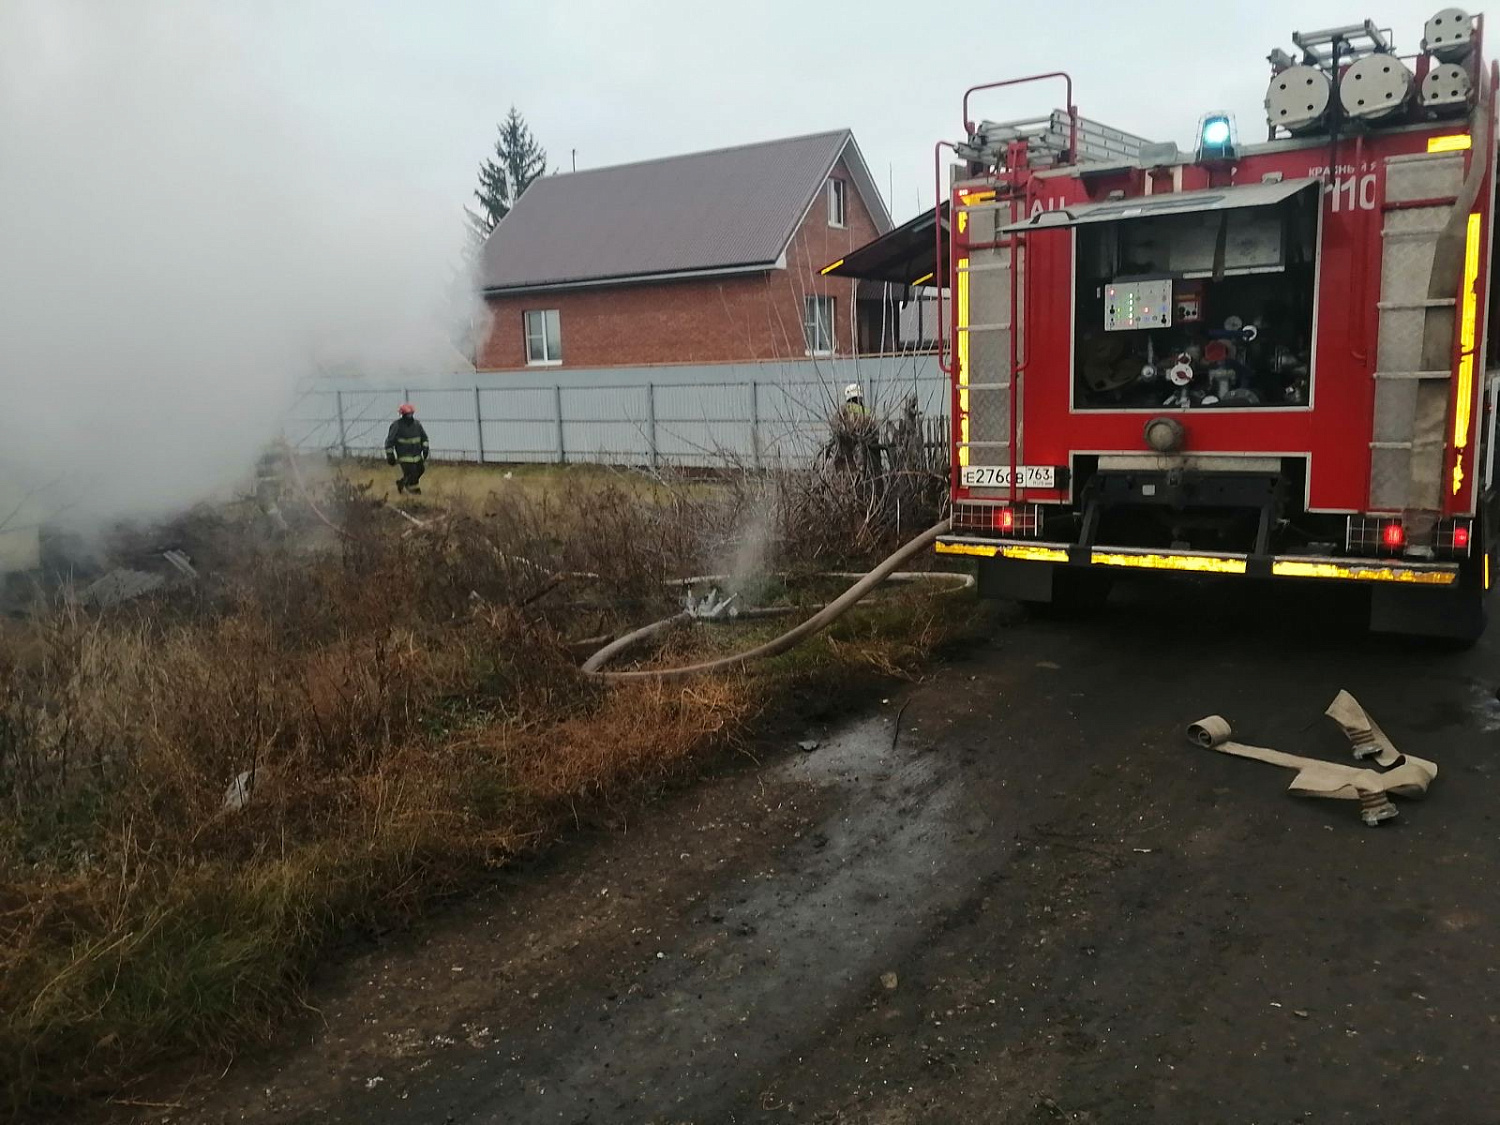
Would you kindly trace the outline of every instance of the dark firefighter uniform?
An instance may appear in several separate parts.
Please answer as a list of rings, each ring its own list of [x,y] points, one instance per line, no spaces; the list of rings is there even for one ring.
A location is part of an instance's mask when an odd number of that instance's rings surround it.
[[[420,482],[429,453],[429,442],[427,433],[410,408],[403,405],[400,417],[390,426],[384,446],[388,463],[400,465],[402,476],[396,481],[399,492],[409,492],[420,495]]]

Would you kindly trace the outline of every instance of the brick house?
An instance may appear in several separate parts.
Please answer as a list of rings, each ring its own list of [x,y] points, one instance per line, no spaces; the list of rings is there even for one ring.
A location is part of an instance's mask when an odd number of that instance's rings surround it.
[[[537,179],[486,241],[478,280],[491,316],[476,355],[480,370],[513,370],[534,367],[590,368],[663,364],[768,361],[895,351],[901,344],[891,287],[822,273],[823,269],[892,228],[890,218],[850,131],[842,130]]]

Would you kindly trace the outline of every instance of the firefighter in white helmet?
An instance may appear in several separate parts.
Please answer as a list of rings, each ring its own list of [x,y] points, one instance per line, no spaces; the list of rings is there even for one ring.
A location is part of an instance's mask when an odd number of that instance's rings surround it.
[[[866,406],[862,389],[858,383],[850,383],[844,387],[844,402],[834,422],[833,459],[836,466],[859,477],[875,478],[880,475],[880,451],[877,427]]]
[[[851,417],[860,417],[868,414],[864,401],[862,387],[857,383],[850,383],[844,387],[844,397],[845,401],[844,412]]]

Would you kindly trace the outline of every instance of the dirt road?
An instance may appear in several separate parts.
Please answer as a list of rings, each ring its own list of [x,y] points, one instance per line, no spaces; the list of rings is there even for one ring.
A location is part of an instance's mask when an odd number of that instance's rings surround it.
[[[850,724],[808,732],[818,749],[774,748],[555,856],[459,909],[418,941],[364,955],[319,992],[320,1014],[281,1057],[241,1066],[169,1120],[203,1122],[374,1122],[396,1125],[643,1122],[1490,1122],[1500,1113],[1496,796],[1500,793],[1500,638],[1460,656],[1365,637],[1347,600],[1328,590],[1276,592],[1172,585],[1131,590],[1101,618],[1079,624],[1018,620],[989,644]],[[1426,803],[1403,803],[1401,820],[1372,830],[1359,825],[1353,805],[1289,797],[1283,770],[1188,747],[1183,724],[1213,710],[1231,717],[1247,741],[1344,760],[1346,744],[1321,712],[1341,686],[1357,694],[1402,748],[1436,760],[1443,771]]]

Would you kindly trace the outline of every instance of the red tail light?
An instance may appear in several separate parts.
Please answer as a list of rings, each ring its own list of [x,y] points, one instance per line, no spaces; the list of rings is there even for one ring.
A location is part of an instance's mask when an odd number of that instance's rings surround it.
[[[995,522],[996,529],[1003,532],[1012,532],[1015,527],[1015,514],[1014,509],[1007,507],[996,509]]]
[[[1394,549],[1402,547],[1405,541],[1404,527],[1399,522],[1390,522],[1385,524],[1382,530],[1382,537],[1384,545],[1389,548]]]
[[[1467,525],[1459,524],[1454,526],[1452,534],[1452,544],[1455,549],[1460,550],[1467,550],[1470,540],[1470,530]]]

